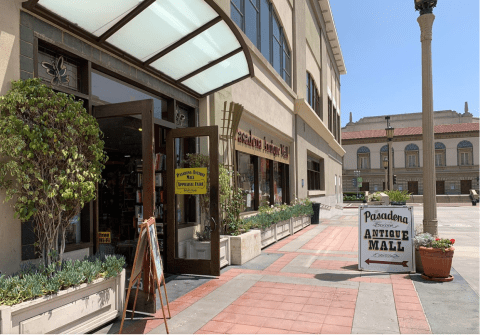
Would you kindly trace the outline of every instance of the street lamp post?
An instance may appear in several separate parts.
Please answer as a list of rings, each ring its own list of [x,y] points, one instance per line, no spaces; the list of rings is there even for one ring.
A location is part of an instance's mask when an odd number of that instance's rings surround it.
[[[420,15],[417,20],[421,30],[422,60],[422,117],[423,139],[423,188],[424,218],[423,223],[424,231],[438,237],[438,226],[436,202],[436,186],[435,181],[436,175],[435,171],[434,142],[433,105],[432,70],[431,40],[432,42],[432,28],[435,17],[433,14],[433,8],[437,5],[437,0],[414,0],[416,10],[420,11]]]
[[[357,184],[355,185],[357,185],[356,189],[357,193],[357,200],[358,198],[358,194],[359,196],[358,191],[358,178],[360,175],[360,171],[358,170],[354,170],[354,174],[357,179]]]
[[[384,190],[388,190],[388,165],[389,167],[388,157],[384,157],[383,160],[383,166],[385,170],[385,185]]]
[[[388,166],[388,185],[386,188],[389,190],[393,190],[393,150],[392,146],[394,134],[394,129],[390,124],[390,116],[386,116],[385,118],[387,122],[386,133],[386,135],[388,143],[388,162],[391,162]]]

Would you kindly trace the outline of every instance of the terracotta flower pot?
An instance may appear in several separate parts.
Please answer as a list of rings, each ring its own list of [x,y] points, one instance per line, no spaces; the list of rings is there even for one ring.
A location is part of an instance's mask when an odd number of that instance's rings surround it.
[[[446,278],[450,277],[450,273],[454,251],[454,247],[452,247],[445,249],[445,253],[441,248],[429,248],[421,246],[419,249],[420,254],[424,272],[425,275],[431,278]]]

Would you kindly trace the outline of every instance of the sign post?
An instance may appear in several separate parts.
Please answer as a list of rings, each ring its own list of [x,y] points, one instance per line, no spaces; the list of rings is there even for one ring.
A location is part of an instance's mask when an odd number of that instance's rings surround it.
[[[359,270],[363,270],[393,272],[415,272],[415,263],[413,239],[414,235],[413,206],[359,206]]]

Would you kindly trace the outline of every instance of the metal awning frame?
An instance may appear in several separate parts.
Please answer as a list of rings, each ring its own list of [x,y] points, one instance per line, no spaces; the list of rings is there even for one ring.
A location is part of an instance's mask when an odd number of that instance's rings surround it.
[[[191,33],[183,37],[165,49],[143,62],[109,43],[106,40],[133,19],[145,9],[157,0],[145,0],[104,33],[98,37],[77,26],[75,26],[69,21],[43,7],[38,4],[39,0],[28,0],[22,4],[23,8],[58,26],[62,29],[71,33],[108,52],[159,78],[164,81],[186,92],[199,99],[245,79],[254,76],[254,68],[252,58],[248,47],[243,37],[235,24],[225,12],[216,4],[214,0],[204,0],[219,16],[208,22]],[[222,20],[226,23],[242,46],[225,55],[214,60],[177,80],[150,66],[150,64],[206,30]],[[197,92],[182,84],[182,82],[207,69],[242,51],[244,52],[248,67],[250,73],[203,94]]]

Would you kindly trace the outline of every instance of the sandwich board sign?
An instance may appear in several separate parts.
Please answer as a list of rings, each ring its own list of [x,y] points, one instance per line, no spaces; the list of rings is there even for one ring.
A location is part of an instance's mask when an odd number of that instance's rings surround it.
[[[359,270],[379,271],[390,272],[415,272],[415,258],[413,241],[414,233],[413,207],[409,206],[366,206],[359,206]]]

